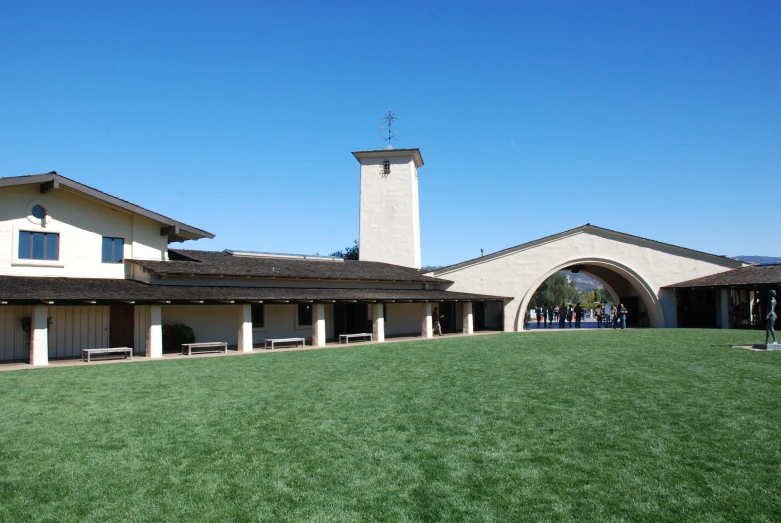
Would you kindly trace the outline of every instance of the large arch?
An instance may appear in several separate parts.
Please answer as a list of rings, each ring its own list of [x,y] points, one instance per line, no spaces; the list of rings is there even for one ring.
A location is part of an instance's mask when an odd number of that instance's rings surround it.
[[[664,325],[664,313],[659,298],[647,282],[633,269],[619,262],[603,258],[592,258],[573,258],[563,263],[559,263],[554,267],[538,276],[529,287],[522,298],[514,320],[514,330],[519,331],[523,330],[523,315],[530,303],[531,298],[544,281],[554,274],[569,267],[582,265],[602,267],[611,271],[626,279],[637,292],[644,303],[649,315],[649,322],[652,328]],[[606,285],[602,278],[596,278],[601,284]],[[593,276],[593,272],[588,274]]]
[[[742,262],[593,226],[587,225],[433,271],[430,275],[452,281],[449,290],[506,297],[504,304],[504,331],[522,330],[522,314],[529,305],[533,294],[546,278],[558,271],[576,266],[581,270],[595,276],[604,284],[617,286],[617,298],[636,295],[645,307],[650,326],[665,328],[677,326],[676,292],[668,287],[676,283],[722,272],[741,266]]]

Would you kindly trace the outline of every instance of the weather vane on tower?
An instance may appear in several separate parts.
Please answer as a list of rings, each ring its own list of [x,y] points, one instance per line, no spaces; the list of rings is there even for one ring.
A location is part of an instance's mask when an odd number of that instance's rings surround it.
[[[388,135],[387,137],[383,136],[382,138],[388,143],[388,148],[392,148],[391,143],[394,140],[398,140],[396,136],[399,133],[390,131],[392,126],[399,118],[389,109],[388,113],[381,118],[387,126]],[[385,127],[379,128],[384,131]]]

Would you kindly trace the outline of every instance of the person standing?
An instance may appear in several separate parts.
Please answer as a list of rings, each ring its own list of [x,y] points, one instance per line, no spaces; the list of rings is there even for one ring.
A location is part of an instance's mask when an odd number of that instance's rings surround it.
[[[612,319],[612,312],[613,314],[612,308],[610,304],[606,302],[604,307],[605,311],[605,326],[606,328],[611,327]]]
[[[542,310],[543,318],[543,328],[547,328],[547,324],[548,306],[546,302],[543,306]]]
[[[581,327],[581,323],[582,313],[583,310],[579,302],[578,302],[574,308],[576,328],[580,328]]]
[[[761,311],[761,305],[760,298],[757,296],[754,301],[752,309],[752,314],[753,324],[756,328],[756,326],[760,325]]]
[[[614,306],[613,306],[611,310],[611,321],[612,329],[616,331],[618,319],[618,307]]]
[[[567,309],[567,314],[568,328],[572,328],[573,309],[571,305],[569,305]]]
[[[555,305],[551,304],[548,310],[548,328],[552,328],[553,326],[554,312],[554,306]]]
[[[440,322],[440,318],[444,318],[444,315],[440,315],[438,307],[435,307],[432,313],[432,317],[434,329],[432,329],[440,335],[438,336],[442,336],[442,330]]]
[[[561,329],[565,328],[566,312],[566,304],[563,303],[559,308],[559,328]]]
[[[621,324],[621,328],[622,330],[626,329],[626,322],[627,310],[623,303],[620,304],[619,312]]]
[[[542,308],[538,305],[535,310],[536,319],[537,327],[538,328],[540,327],[540,323],[542,318]]]
[[[559,316],[560,310],[558,306],[555,306],[554,309],[554,319],[557,323],[559,320]]]
[[[597,306],[596,313],[595,311],[597,323],[598,328],[601,329],[602,328],[602,324],[603,316],[604,312],[600,306]]]

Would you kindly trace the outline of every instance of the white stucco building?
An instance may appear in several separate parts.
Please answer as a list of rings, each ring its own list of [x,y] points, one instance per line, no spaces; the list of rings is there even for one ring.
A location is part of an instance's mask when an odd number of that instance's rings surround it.
[[[419,149],[389,149],[353,152],[360,165],[360,261],[227,250],[220,252],[173,248],[170,244],[214,237],[211,233],[138,206],[55,173],[0,179],[0,361],[25,361],[43,366],[52,358],[79,358],[81,349],[126,346],[150,358],[163,357],[166,325],[185,324],[193,328],[198,341],[224,341],[237,351],[250,352],[267,338],[304,337],[319,347],[345,333],[372,332],[376,341],[395,336],[432,337],[432,311],[437,308],[446,331],[502,330],[514,331],[523,329],[522,314],[537,287],[555,271],[574,270],[590,274],[628,304],[635,317],[653,327],[678,326],[677,283],[724,273],[744,265],[740,262],[588,225],[431,272],[421,271],[418,171],[424,164]],[[720,291],[714,302],[723,326],[727,326],[727,292]]]

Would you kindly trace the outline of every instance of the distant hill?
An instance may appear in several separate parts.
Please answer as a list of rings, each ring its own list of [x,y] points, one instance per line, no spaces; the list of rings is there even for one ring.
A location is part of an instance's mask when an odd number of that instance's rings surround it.
[[[752,255],[741,255],[739,256],[730,257],[733,259],[742,261],[750,263],[781,263],[781,257],[756,256]]]
[[[575,282],[576,287],[578,291],[583,291],[581,290],[589,291],[602,286],[598,281],[591,277],[585,274],[581,273],[574,273],[564,270],[566,271],[560,271],[566,276]]]

